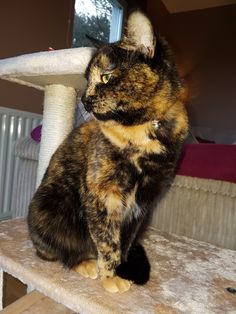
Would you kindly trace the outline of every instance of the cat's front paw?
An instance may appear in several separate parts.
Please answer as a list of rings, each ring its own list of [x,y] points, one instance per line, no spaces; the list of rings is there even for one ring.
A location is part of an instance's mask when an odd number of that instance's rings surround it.
[[[95,279],[98,277],[98,273],[97,262],[96,260],[84,260],[86,261],[82,261],[78,266],[74,267],[74,270],[78,273],[84,277],[88,278]]]
[[[131,282],[125,279],[121,278],[117,276],[113,276],[115,277],[110,277],[102,279],[102,284],[105,290],[109,292],[116,293],[118,292],[121,293],[125,292],[129,290],[131,286]]]

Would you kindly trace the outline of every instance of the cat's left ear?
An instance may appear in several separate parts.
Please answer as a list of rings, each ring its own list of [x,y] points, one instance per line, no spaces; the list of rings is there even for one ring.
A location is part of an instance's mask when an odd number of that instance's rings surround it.
[[[156,43],[156,38],[154,32],[153,27],[150,21],[146,15],[140,11],[133,11],[128,18],[124,36],[120,44],[121,48],[138,51],[142,53],[147,57],[152,58],[154,55]]]

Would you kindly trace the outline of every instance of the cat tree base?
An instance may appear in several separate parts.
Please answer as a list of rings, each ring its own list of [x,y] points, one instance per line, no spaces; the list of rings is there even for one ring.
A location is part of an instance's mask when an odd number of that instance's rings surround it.
[[[150,281],[144,286],[132,285],[130,290],[123,294],[112,294],[105,291],[98,280],[86,279],[82,277],[74,271],[66,269],[60,264],[56,262],[46,262],[37,257],[31,241],[28,236],[27,226],[24,219],[16,219],[0,223],[0,269],[12,275],[31,287],[57,302],[78,313],[105,314],[129,314],[134,313],[138,314],[203,313],[235,313],[236,305],[235,295],[227,291],[227,287],[236,288],[236,251],[219,248],[209,244],[160,232],[153,228],[149,228],[145,236],[143,243],[146,249],[152,267]]]

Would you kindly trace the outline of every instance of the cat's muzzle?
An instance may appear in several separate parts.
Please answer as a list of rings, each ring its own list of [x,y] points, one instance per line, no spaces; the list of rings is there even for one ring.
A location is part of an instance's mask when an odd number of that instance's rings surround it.
[[[84,94],[81,98],[82,104],[83,102],[84,107],[87,112],[91,112],[93,108],[93,103],[91,97],[86,97]]]

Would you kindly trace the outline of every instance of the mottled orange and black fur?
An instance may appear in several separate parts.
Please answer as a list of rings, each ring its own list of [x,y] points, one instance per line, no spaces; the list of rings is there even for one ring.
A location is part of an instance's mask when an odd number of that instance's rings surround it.
[[[133,12],[129,18],[125,35],[121,42],[101,45],[90,62],[86,74],[88,82],[87,88],[82,99],[87,110],[93,113],[95,119],[72,131],[54,154],[42,181],[31,202],[28,217],[29,232],[38,255],[48,260],[58,260],[68,267],[75,267],[93,259],[97,260],[98,272],[107,290],[114,291],[123,291],[129,288],[121,277],[142,285],[148,280],[150,268],[144,250],[138,241],[150,215],[153,201],[168,184],[174,175],[182,144],[187,132],[187,118],[182,101],[183,87],[167,44],[160,36],[155,37],[149,20],[141,12]]]

